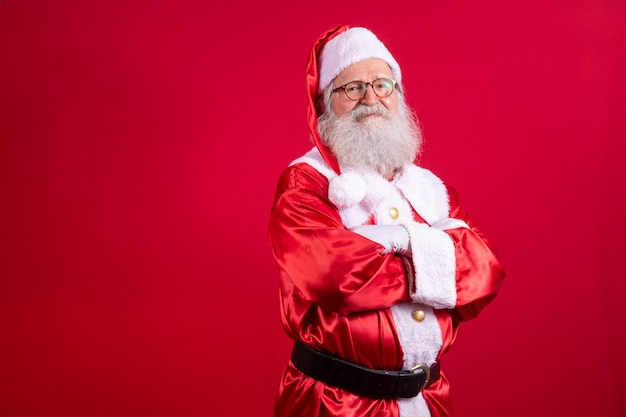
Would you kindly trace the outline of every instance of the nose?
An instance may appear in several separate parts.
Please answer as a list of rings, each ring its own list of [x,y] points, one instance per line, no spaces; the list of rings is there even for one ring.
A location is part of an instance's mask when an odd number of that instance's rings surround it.
[[[365,94],[361,100],[361,103],[367,105],[374,105],[378,103],[379,102],[379,98],[375,93],[371,84],[367,84]]]

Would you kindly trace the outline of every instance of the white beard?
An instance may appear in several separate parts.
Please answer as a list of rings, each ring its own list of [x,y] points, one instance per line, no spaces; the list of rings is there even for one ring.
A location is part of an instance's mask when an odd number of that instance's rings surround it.
[[[417,156],[421,146],[421,136],[419,128],[414,120],[409,114],[404,102],[399,102],[398,111],[394,117],[380,102],[373,106],[363,105],[358,105],[350,112],[339,119],[332,108],[328,107],[318,120],[318,131],[322,141],[336,157],[340,165],[373,169],[382,175],[388,174],[408,163],[412,163]],[[363,117],[374,113],[379,116]]]

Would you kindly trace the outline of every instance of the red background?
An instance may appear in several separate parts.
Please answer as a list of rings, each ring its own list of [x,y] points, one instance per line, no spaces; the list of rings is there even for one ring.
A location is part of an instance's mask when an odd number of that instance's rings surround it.
[[[497,244],[509,274],[500,295],[478,320],[467,324],[444,366],[451,381],[457,416],[625,416],[626,333],[624,253],[626,191],[624,165],[626,130],[626,4],[622,1],[402,1],[385,4],[368,0],[359,3],[271,1],[70,1],[4,0],[0,6],[0,277],[0,416],[270,416],[276,387],[291,346],[279,325],[276,270],[264,238],[276,180],[282,168],[309,148],[305,119],[304,62],[318,34],[339,23],[368,26],[380,36],[402,65],[408,98],[422,120],[426,141],[422,163],[460,190],[467,210]]]

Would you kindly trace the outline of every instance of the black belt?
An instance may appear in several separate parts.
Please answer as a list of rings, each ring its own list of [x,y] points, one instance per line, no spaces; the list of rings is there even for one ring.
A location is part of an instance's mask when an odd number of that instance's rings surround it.
[[[337,387],[361,396],[378,399],[407,398],[415,397],[423,389],[429,386],[439,378],[440,369],[439,364],[435,363],[429,367],[424,364],[417,365],[410,371],[395,371],[375,370],[346,361],[339,358],[313,349],[297,341],[293,349],[291,359],[296,368],[306,375],[330,386]]]

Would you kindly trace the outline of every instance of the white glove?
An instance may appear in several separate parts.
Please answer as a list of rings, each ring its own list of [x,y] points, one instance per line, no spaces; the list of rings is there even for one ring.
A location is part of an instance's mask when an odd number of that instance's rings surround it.
[[[411,249],[409,235],[405,227],[398,225],[364,225],[352,227],[351,231],[382,245],[386,248],[382,253],[384,255],[391,253],[398,253],[404,255],[411,256]]]

